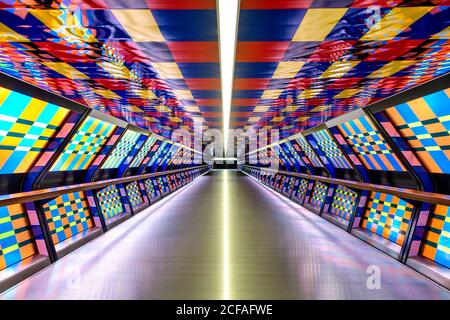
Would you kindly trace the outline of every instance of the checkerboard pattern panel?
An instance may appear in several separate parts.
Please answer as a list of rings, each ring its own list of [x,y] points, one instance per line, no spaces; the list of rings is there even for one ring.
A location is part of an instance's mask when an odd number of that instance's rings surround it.
[[[450,207],[441,205],[436,205],[432,213],[431,220],[427,228],[427,231],[423,243],[421,253],[424,256],[450,269]]]
[[[98,201],[102,213],[105,219],[106,220],[110,219],[124,212],[124,207],[121,198],[120,192],[116,185],[111,185],[101,190],[97,194]]]
[[[36,254],[32,232],[28,220],[25,208],[22,204],[17,204],[13,205],[0,207],[0,271],[27,258]]]
[[[450,100],[450,89],[446,89],[390,108],[386,110],[387,115],[392,119],[400,133],[422,161],[423,165],[432,173],[437,173],[450,174],[450,114],[449,110]]]
[[[69,113],[69,110],[19,93],[5,88],[0,87],[0,174],[4,174],[25,173],[30,169],[37,158],[42,152],[46,151],[46,147],[58,130]]]
[[[152,168],[155,167],[158,162],[159,161],[160,161],[163,156],[164,158],[164,152],[166,152],[169,143],[167,141],[163,141],[160,145],[158,149],[154,152],[149,161],[147,166]]]
[[[383,237],[399,245],[403,245],[406,233],[410,223],[414,207],[413,205],[398,197],[383,193],[375,192],[371,192],[366,211],[365,212],[362,223],[362,227]]]
[[[366,169],[372,170],[389,171],[405,171],[405,168],[391,148],[377,130],[372,122],[366,115],[362,117],[346,122],[338,126],[342,133],[346,141],[352,148],[352,149],[362,162]]]
[[[102,166],[102,169],[111,169],[118,168],[123,162],[133,149],[139,138],[141,134],[137,132],[131,130],[127,130],[113,150],[105,162]]]
[[[279,150],[279,155],[278,155],[280,160],[287,169],[287,171],[295,171],[293,160],[292,158],[285,149],[286,148],[285,144],[281,144]]]
[[[287,176],[286,180],[283,187],[283,193],[289,196],[293,190],[294,189],[294,185],[296,180],[295,177],[291,177]]]
[[[309,184],[309,181],[305,179],[302,179],[298,188],[297,197],[297,198],[302,199],[304,198],[307,193]]]
[[[83,123],[59,157],[56,162],[52,167],[50,171],[62,171],[83,170],[87,169],[94,159],[94,158],[105,144],[112,134],[116,126],[101,120],[89,116]]]
[[[327,185],[324,184],[318,181],[316,181],[314,187],[313,193],[309,201],[312,205],[320,208],[322,205],[325,199],[327,190]]]
[[[157,182],[160,190],[162,194],[163,195],[164,195],[170,192],[168,185],[167,178],[164,176],[159,176],[161,177],[157,177]]]
[[[65,194],[43,204],[43,209],[45,216],[46,222],[49,228],[53,244],[55,245],[74,236],[79,233],[93,227],[93,222],[91,216],[89,203],[83,192],[77,192],[75,193]]]
[[[324,154],[335,168],[348,169],[353,169],[343,154],[336,143],[333,140],[329,133],[324,129],[319,131],[312,133],[313,136],[316,140],[318,145]]]
[[[350,189],[342,185],[338,185],[335,191],[332,201],[330,209],[331,214],[339,217],[349,221],[352,215],[357,204],[356,202],[357,198],[357,193]]]
[[[148,194],[150,197],[152,201],[160,198],[160,192],[156,187],[154,179],[147,179],[144,184]]]
[[[321,163],[320,159],[312,148],[303,136],[299,136],[296,140],[301,148],[302,150],[305,154],[314,167],[323,167],[322,163]]]
[[[143,146],[133,160],[130,166],[130,167],[134,168],[135,167],[139,167],[145,158],[152,148],[155,142],[156,142],[156,138],[152,137],[149,137]]]
[[[143,204],[144,202],[142,195],[139,189],[138,183],[136,181],[131,183],[126,186],[126,190],[129,198],[129,200],[133,208],[136,208]]]

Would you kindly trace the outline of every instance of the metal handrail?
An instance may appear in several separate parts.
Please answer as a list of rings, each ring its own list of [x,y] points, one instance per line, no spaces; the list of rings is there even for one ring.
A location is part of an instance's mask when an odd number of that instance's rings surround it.
[[[35,201],[57,197],[64,194],[89,190],[100,189],[110,185],[125,183],[171,174],[187,171],[210,167],[207,165],[193,167],[180,169],[134,176],[110,179],[101,181],[78,184],[66,186],[23,192],[0,196],[0,206],[5,206],[15,204]]]
[[[242,167],[246,167],[252,169],[259,169],[263,171],[282,174],[312,180],[344,186],[355,189],[386,193],[388,193],[399,197],[417,201],[450,206],[450,195],[436,193],[403,188],[381,185],[334,178],[300,173],[284,171],[280,171],[272,169],[246,165],[242,165]]]

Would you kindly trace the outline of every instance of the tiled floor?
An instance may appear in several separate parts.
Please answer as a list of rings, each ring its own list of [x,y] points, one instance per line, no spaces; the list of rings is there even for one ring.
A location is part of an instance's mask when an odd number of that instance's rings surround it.
[[[217,171],[212,174],[202,177],[197,182],[133,217],[4,294],[2,299],[238,299],[444,299],[450,299],[450,293],[408,268],[316,215],[258,184],[242,174],[232,171]],[[367,268],[380,267],[381,288],[369,290],[367,286],[368,275]]]

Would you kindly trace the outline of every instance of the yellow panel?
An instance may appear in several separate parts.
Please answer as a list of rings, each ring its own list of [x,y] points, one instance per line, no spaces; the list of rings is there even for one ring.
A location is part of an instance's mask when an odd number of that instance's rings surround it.
[[[351,97],[356,94],[363,90],[361,89],[345,89],[338,94],[333,97],[336,98],[347,98]]]
[[[114,15],[119,22],[125,29],[132,39],[136,42],[164,42],[165,40],[150,10],[144,9],[128,9],[126,10],[118,9],[112,11]]]
[[[103,89],[94,89],[96,90],[92,90],[99,95],[100,95],[108,99],[120,99],[120,96],[119,96],[112,91]]]
[[[359,64],[359,61],[337,61],[332,64],[325,72],[324,71],[320,77],[321,78],[339,78],[343,76],[347,73],[357,65]]]
[[[448,27],[432,36],[430,39],[450,39],[450,26],[448,26]]]
[[[10,157],[14,151],[12,150],[1,150],[0,148],[0,169],[3,168],[6,162]],[[3,142],[2,143],[3,145]]]
[[[391,40],[432,9],[434,7],[395,7],[375,24],[361,39],[365,41],[374,40]]]
[[[254,112],[265,112],[271,107],[267,106],[256,106],[253,111]]]
[[[0,88],[0,106],[2,106],[4,102],[8,97],[11,92],[11,90],[1,87]]]
[[[125,107],[128,108],[126,109],[132,112],[141,113],[145,112],[143,110],[136,106],[130,105]]]
[[[138,89],[137,91],[136,89],[136,94],[140,96],[143,99],[155,99],[157,98],[153,91],[149,89]]]
[[[298,108],[298,106],[288,105],[290,106],[286,106],[283,110],[282,108],[282,112],[293,112],[297,110]]]
[[[328,105],[321,105],[323,106],[318,106],[311,110],[311,112],[319,112],[324,111],[330,108],[332,106]]]
[[[292,40],[293,41],[323,41],[328,35],[339,21],[343,17],[347,10],[346,8],[318,8],[316,9],[309,9],[303,19]]]
[[[272,122],[280,122],[286,117],[279,116],[281,117],[274,117],[272,118]]]
[[[30,42],[27,38],[11,29],[5,25],[1,23],[0,24],[0,42]]]
[[[155,118],[151,117],[143,117],[144,119],[150,122],[159,122],[159,120]]]
[[[19,173],[26,172],[30,167],[33,162],[37,156],[38,154],[38,152],[33,151],[29,151],[24,157],[22,161],[17,167],[14,172],[15,173]]]
[[[319,94],[322,90],[323,89],[306,89],[302,91],[298,96],[299,99],[307,99],[312,98]]]
[[[248,121],[251,122],[256,122],[260,120],[260,117],[250,117]]]
[[[22,124],[18,123],[14,123],[10,130],[10,131],[16,133],[24,134],[24,135],[29,131],[30,127],[29,125]]]
[[[152,63],[152,65],[155,69],[162,79],[183,79],[182,73],[181,72],[178,66],[175,62],[156,62]]]
[[[196,106],[183,106],[183,109],[189,112],[200,112],[200,109]]]
[[[278,64],[278,65],[272,77],[272,78],[276,79],[283,78],[292,78],[296,76],[296,75],[300,70],[303,66],[305,62],[303,61],[283,61]]]
[[[34,16],[34,17],[38,19],[51,29],[54,30],[58,30],[58,28],[63,27],[71,28],[75,27],[80,26],[78,21],[69,9],[32,9],[28,11]]]
[[[182,122],[182,120],[178,117],[168,117],[168,119],[172,122]]]
[[[295,121],[296,122],[301,122],[306,121],[311,117],[307,116],[300,116],[302,117],[298,117]]]
[[[63,120],[67,115],[70,111],[67,109],[63,108],[59,108],[59,109],[55,115],[54,116],[49,123],[51,125],[59,126]]]
[[[173,92],[177,98],[179,98],[181,100],[194,100],[194,99],[192,95],[190,90],[173,90]]]
[[[48,103],[42,100],[36,99],[37,98],[34,98],[30,99],[27,105],[27,108],[23,110],[22,115],[21,113],[21,118],[28,120],[33,121],[33,122],[37,120],[41,113],[47,105]]]
[[[283,90],[281,89],[276,89],[274,90],[265,90],[262,95],[261,98],[262,99],[274,99],[278,98],[280,94],[281,94]]]
[[[70,79],[89,79],[89,77],[68,64],[63,62],[43,62],[44,65],[49,68],[53,70]]]
[[[398,61],[392,61],[385,65],[368,76],[368,78],[381,78],[388,77],[400,71],[401,70],[406,68],[415,63],[417,61],[411,60],[400,60]]]

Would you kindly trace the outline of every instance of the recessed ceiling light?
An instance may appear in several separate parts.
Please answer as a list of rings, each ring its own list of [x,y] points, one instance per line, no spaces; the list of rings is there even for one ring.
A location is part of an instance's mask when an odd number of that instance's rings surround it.
[[[239,0],[218,0],[219,26],[220,54],[221,76],[222,99],[223,113],[223,123],[224,145],[225,153],[226,155],[229,135],[229,129],[233,82],[234,64],[235,53],[237,33],[237,24],[238,16]]]

